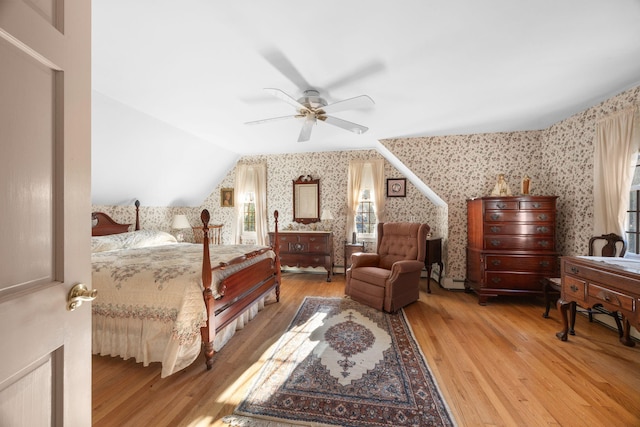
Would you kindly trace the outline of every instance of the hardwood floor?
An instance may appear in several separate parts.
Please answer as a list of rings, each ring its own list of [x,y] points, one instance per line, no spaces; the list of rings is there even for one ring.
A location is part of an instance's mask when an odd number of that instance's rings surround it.
[[[568,342],[560,342],[554,335],[561,327],[557,310],[551,309],[549,320],[542,318],[543,304],[541,300],[513,298],[490,299],[488,306],[479,306],[477,296],[459,291],[446,291],[431,282],[432,295],[421,291],[421,300],[406,307],[405,311],[440,388],[459,426],[640,426],[640,345],[630,349],[619,344],[616,332],[579,315],[576,324],[577,336],[570,336]],[[232,412],[272,346],[286,328],[305,296],[343,296],[344,275],[335,275],[332,283],[324,282],[326,275],[284,273],[280,303],[270,304],[215,356],[213,369],[206,373],[202,356],[187,369],[161,380],[159,363],[148,367],[118,358],[93,356],[93,426],[222,426],[221,417]],[[426,290],[426,278],[421,289]]]

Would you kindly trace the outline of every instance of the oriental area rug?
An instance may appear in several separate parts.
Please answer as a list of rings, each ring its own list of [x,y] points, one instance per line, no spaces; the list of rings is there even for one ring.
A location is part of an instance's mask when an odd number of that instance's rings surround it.
[[[244,398],[232,414],[222,419],[230,426],[349,426],[358,427],[381,426],[454,426],[455,422],[441,395],[402,310],[394,314],[384,313],[346,298],[307,297],[256,378]]]

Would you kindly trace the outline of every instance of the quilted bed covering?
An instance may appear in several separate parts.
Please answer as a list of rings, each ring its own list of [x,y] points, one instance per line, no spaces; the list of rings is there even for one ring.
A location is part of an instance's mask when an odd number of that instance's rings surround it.
[[[206,315],[202,292],[201,274],[203,249],[201,244],[175,243],[168,240],[158,246],[122,245],[115,249],[92,253],[92,287],[99,290],[98,296],[92,305],[93,321],[93,354],[119,356],[125,359],[132,357],[146,366],[152,362],[162,362],[162,378],[167,376],[191,364],[199,355],[201,347],[200,327],[205,325]],[[210,247],[212,266],[214,266],[263,247],[253,245],[223,245]],[[219,333],[214,344],[216,351],[233,335],[233,331],[252,318],[265,305],[263,300],[253,305],[230,329]],[[234,272],[267,257],[274,257],[273,252],[269,251],[262,256],[251,259],[231,268],[214,272],[212,288],[216,297],[217,283]]]

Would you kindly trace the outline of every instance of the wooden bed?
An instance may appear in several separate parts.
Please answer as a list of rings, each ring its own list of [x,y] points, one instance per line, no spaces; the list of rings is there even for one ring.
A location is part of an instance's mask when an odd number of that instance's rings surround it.
[[[212,266],[211,264],[209,238],[210,213],[206,209],[201,212],[202,227],[204,236],[202,244],[202,262],[201,281],[203,289],[202,293],[206,315],[206,325],[200,328],[201,343],[204,353],[207,370],[211,369],[213,362],[215,335],[243,314],[257,301],[271,293],[275,293],[275,300],[279,302],[279,289],[281,281],[278,244],[274,247],[264,247]],[[92,217],[92,236],[105,236],[128,232],[132,224],[119,224],[103,212],[93,212]],[[136,201],[136,218],[135,231],[139,230],[139,202]],[[212,287],[213,274],[222,277],[218,282],[215,291]],[[274,212],[275,222],[275,232],[278,233],[278,210]],[[248,264],[253,258],[255,262],[238,270],[240,263]],[[267,252],[272,256],[264,258],[260,256]]]

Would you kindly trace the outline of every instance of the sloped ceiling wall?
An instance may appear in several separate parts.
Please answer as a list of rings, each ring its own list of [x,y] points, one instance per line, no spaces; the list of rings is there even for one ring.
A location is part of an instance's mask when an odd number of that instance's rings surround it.
[[[92,123],[92,205],[131,205],[134,200],[140,198],[146,206],[199,206],[215,186],[235,165],[239,155],[223,147],[196,137],[184,131],[127,106],[93,90],[92,106],[94,119]]]

